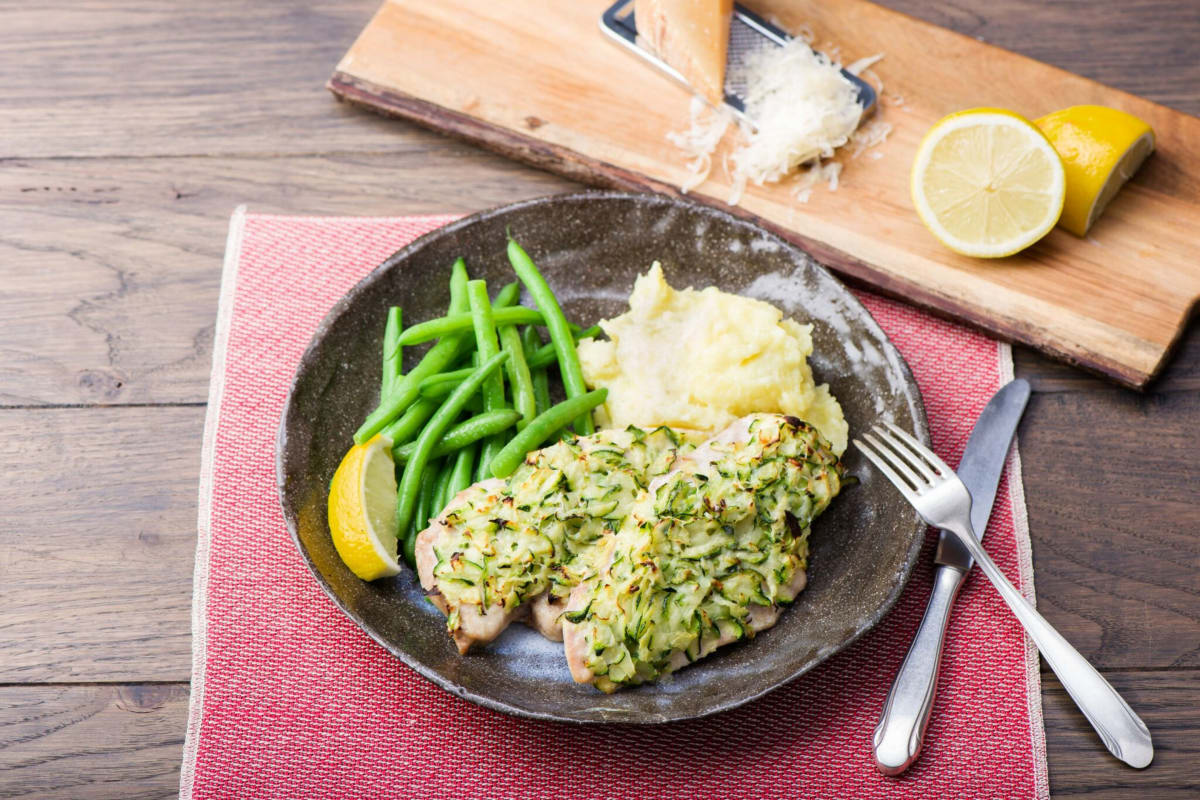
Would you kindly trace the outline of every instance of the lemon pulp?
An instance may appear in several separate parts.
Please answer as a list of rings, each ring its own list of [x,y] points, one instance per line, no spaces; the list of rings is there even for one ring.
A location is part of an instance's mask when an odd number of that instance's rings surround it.
[[[1034,124],[1012,112],[983,107],[953,114],[936,123],[919,146],[911,177],[912,197],[919,216],[936,238],[955,252],[978,257],[1000,257],[1010,255],[1036,242],[1053,228],[1061,213],[1065,196],[1064,166],[1048,139]]]

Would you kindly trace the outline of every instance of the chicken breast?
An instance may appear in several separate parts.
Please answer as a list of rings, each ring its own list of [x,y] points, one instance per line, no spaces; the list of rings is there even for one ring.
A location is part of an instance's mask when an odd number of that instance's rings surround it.
[[[451,635],[460,653],[466,653],[474,643],[494,640],[517,616],[518,609],[507,609],[494,604],[485,609],[475,605],[456,603],[452,606],[438,590],[434,570],[437,564],[436,551],[451,543],[455,535],[454,529],[446,522],[447,514],[467,503],[472,494],[496,495],[505,483],[498,479],[490,479],[474,485],[456,495],[447,505],[442,514],[417,536],[415,547],[415,559],[419,579],[431,602],[449,616],[455,612],[458,623],[451,631]]]
[[[563,618],[564,651],[574,680],[608,691],[658,678],[705,656],[721,646],[769,628],[805,585],[810,523],[839,492],[842,469],[837,457],[815,429],[795,418],[778,415],[752,415],[738,421],[685,457],[667,474],[649,483],[620,528],[597,554],[602,566],[572,590]]]
[[[594,683],[597,677],[588,664],[587,639],[582,627],[568,622],[561,630],[560,638],[564,643],[564,651],[572,678],[579,683]],[[673,672],[727,644],[737,641],[740,637],[733,635],[733,631],[721,632],[717,637],[703,640],[696,658],[689,658],[687,651],[677,651],[671,655],[666,672]],[[775,625],[786,605],[774,604],[769,606],[750,605],[747,610],[747,625],[750,637]],[[571,599],[562,612],[585,607],[588,587],[582,584],[572,591]],[[806,585],[806,570],[797,568],[792,578],[789,589],[793,597],[799,594]]]
[[[574,437],[530,454],[523,465],[507,479],[483,481],[460,492],[417,538],[416,560],[419,577],[432,602],[447,615],[447,627],[461,653],[496,638],[513,621],[529,618],[535,628],[552,640],[561,640],[561,614],[570,590],[594,568],[593,550],[619,527],[632,502],[654,478],[669,471],[679,453],[693,449],[667,428],[647,431],[632,427],[622,431],[603,431],[588,437]]]

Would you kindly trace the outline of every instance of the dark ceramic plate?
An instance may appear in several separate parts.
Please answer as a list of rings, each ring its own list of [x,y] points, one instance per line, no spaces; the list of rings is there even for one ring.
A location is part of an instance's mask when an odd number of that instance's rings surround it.
[[[514,279],[503,252],[508,229],[532,255],[572,319],[585,323],[625,311],[635,276],[659,259],[672,286],[708,286],[769,300],[800,321],[814,323],[814,373],[840,400],[853,433],[881,419],[894,421],[928,442],[922,399],[903,360],[861,304],[833,277],[801,250],[753,225],[716,210],[658,196],[611,193],[588,193],[544,198],[474,215],[435,231],[396,253],[339,301],[324,320],[303,357],[286,405],[277,446],[279,489],[289,529],[319,583],[342,610],[377,641],[431,681],[463,697],[501,711],[537,718],[586,722],[661,722],[701,716],[743,704],[798,676],[854,641],[888,611],[905,585],[926,527],[892,487],[871,478],[853,447],[844,457],[849,470],[864,481],[846,489],[813,527],[809,585],[776,626],[748,642],[730,646],[658,683],[607,695],[571,681],[561,649],[522,625],[513,625],[496,643],[462,658],[446,633],[442,615],[426,602],[410,570],[395,578],[365,584],[343,566],[332,545],[326,519],[327,486],[358,424],[377,402],[381,339],[387,306],[400,305],[409,324],[443,314],[447,303],[449,267],[458,256],[465,256],[472,275],[497,286]]]

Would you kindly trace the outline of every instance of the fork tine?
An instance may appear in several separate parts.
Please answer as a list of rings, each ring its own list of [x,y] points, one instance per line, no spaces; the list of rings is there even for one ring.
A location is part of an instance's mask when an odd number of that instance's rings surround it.
[[[883,423],[894,433],[909,444],[916,452],[922,456],[931,464],[940,470],[945,474],[954,475],[953,470],[939,457],[929,448],[925,447],[912,436],[897,426],[889,422]]]
[[[895,486],[910,504],[915,504],[917,499],[915,493],[901,477],[868,445],[855,438],[853,443]]]
[[[912,487],[919,492],[927,486],[932,478],[924,480],[918,476],[900,456],[892,452],[892,448],[886,446],[870,433],[865,433],[862,437],[877,450],[879,454],[904,476]]]
[[[911,447],[888,430],[877,424],[873,427],[873,431],[877,434],[895,450],[898,457],[902,458],[920,472],[924,477],[926,483],[933,483],[939,479],[935,470],[917,454],[913,452]]]

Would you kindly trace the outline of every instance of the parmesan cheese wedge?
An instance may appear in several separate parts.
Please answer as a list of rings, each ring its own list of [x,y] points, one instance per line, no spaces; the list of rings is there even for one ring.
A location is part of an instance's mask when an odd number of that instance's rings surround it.
[[[733,0],[635,0],[635,19],[639,38],[644,38],[649,47],[668,64],[681,73],[687,82],[712,105],[718,107],[723,103],[725,71]]]

